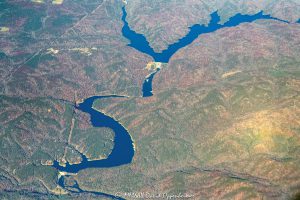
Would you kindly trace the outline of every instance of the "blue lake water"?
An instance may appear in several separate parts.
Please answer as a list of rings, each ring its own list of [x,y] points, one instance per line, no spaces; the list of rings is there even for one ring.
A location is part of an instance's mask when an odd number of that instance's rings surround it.
[[[159,62],[168,63],[171,57],[180,49],[192,43],[198,37],[203,34],[210,33],[226,27],[232,27],[240,25],[241,23],[252,22],[259,19],[269,19],[276,20],[284,22],[288,21],[281,20],[273,17],[269,15],[265,15],[262,11],[258,13],[253,15],[249,15],[237,14],[229,19],[228,21],[223,24],[218,24],[220,21],[220,17],[217,11],[211,14],[211,20],[208,25],[204,25],[196,24],[190,27],[189,28],[189,32],[185,36],[174,43],[169,45],[168,48],[159,53],[155,52],[150,46],[144,35],[135,32],[135,31],[131,30],[126,20],[127,14],[125,7],[122,8],[123,14],[122,18],[123,24],[122,33],[124,37],[128,39],[130,42],[128,46],[135,48],[135,49],[152,57],[155,62]]]
[[[156,71],[147,76],[144,82],[142,87],[143,97],[148,97],[153,96],[152,85],[153,79],[156,73],[158,73],[160,71],[159,67]]]
[[[128,132],[119,122],[97,110],[93,109],[93,105],[94,101],[98,99],[109,98],[121,98],[125,96],[113,95],[107,96],[93,96],[86,99],[81,103],[79,105],[75,105],[75,108],[90,115],[90,119],[91,123],[94,127],[103,127],[110,128],[115,132],[114,141],[114,146],[112,151],[109,156],[105,159],[101,160],[89,161],[85,155],[81,154],[82,160],[79,164],[72,164],[66,163],[66,166],[61,166],[58,161],[54,161],[53,167],[60,171],[71,173],[76,173],[83,169],[92,168],[103,168],[114,167],[122,165],[131,163],[134,155],[134,148],[132,138]],[[108,194],[100,192],[88,191],[82,190],[79,186],[77,182],[72,186],[65,187],[64,180],[65,176],[61,176],[58,181],[58,185],[68,191],[72,193],[88,193],[102,197],[108,197],[112,199],[120,200],[124,200],[123,198]]]
[[[190,27],[189,28],[189,32],[185,36],[174,43],[169,45],[168,48],[159,53],[155,52],[150,46],[147,40],[144,35],[134,32],[136,31],[131,30],[126,20],[127,14],[125,7],[122,8],[123,14],[122,18],[123,24],[122,33],[124,37],[128,39],[131,42],[127,45],[135,49],[152,57],[155,62],[168,63],[171,57],[180,49],[192,43],[198,37],[203,34],[214,32],[220,29],[228,27],[232,27],[240,25],[241,23],[252,22],[259,19],[269,19],[287,22],[273,17],[269,15],[266,15],[262,12],[253,15],[249,15],[237,14],[229,19],[228,21],[223,24],[219,24],[220,20],[220,17],[217,11],[211,14],[211,20],[208,25],[204,25],[196,24]],[[148,97],[153,95],[152,88],[152,81],[156,72],[149,77],[147,77],[143,84],[143,97]]]
[[[130,135],[126,129],[117,121],[111,117],[108,116],[92,108],[94,101],[98,99],[107,98],[113,98],[111,97],[119,98],[123,96],[112,95],[110,96],[95,96],[85,99],[83,102],[76,106],[75,105],[76,109],[89,114],[91,118],[91,124],[95,127],[103,127],[110,128],[115,132],[114,141],[114,146],[112,151],[106,159],[100,160],[89,161],[85,155],[81,154],[82,158],[82,162],[78,164],[72,164],[66,163],[66,166],[62,166],[55,160],[53,166],[60,171],[72,173],[76,173],[83,169],[90,168],[103,168],[114,167],[122,165],[131,163],[134,155],[134,148],[132,139]]]

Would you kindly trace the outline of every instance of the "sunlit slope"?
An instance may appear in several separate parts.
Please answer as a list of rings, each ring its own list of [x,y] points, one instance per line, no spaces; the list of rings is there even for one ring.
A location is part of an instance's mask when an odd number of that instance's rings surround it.
[[[263,28],[259,25],[242,26],[229,30],[225,30],[198,40],[191,46],[179,52],[167,67],[160,71],[154,82],[156,93],[153,97],[145,99],[135,98],[98,101],[95,106],[104,110],[109,114],[119,119],[122,124],[127,127],[135,142],[137,151],[132,165],[106,170],[87,170],[79,173],[78,177],[83,188],[104,191],[111,193],[118,191],[139,191],[186,192],[194,193],[205,199],[262,199],[288,199],[299,191],[300,158],[299,121],[300,110],[299,87],[300,89],[298,46],[292,44],[298,40],[299,28],[295,25],[289,28],[279,23],[272,23]],[[92,185],[91,182],[103,183],[112,181],[117,186],[113,188],[105,184]],[[140,182],[148,183],[141,187]],[[273,51],[278,48],[282,51]]]
[[[99,169],[99,176],[95,176],[97,170],[87,170],[79,174],[81,184],[86,188],[111,192],[136,190],[143,191],[152,191],[152,185],[159,191],[168,192],[188,192],[195,193],[205,198],[238,199],[264,198],[271,199],[277,199],[286,198],[299,191],[300,158],[299,121],[300,110],[299,85],[297,69],[288,67],[280,73],[285,74],[279,77],[269,70],[262,71],[258,74],[253,72],[239,73],[227,79],[222,80],[213,86],[200,86],[183,90],[173,89],[162,92],[145,103],[136,98],[120,102],[116,101],[115,105],[106,107],[108,111],[119,118],[129,129],[136,143],[137,150],[135,159],[132,165],[104,171]],[[117,186],[112,188],[107,185],[95,185],[90,182],[115,182]],[[126,186],[117,183],[128,181],[127,177],[136,177],[133,182],[127,182]],[[138,184],[145,181],[149,187],[142,187]],[[107,106],[104,102],[97,104],[103,109]],[[241,79],[241,77],[248,77],[248,79]],[[195,178],[196,174],[200,178]]]

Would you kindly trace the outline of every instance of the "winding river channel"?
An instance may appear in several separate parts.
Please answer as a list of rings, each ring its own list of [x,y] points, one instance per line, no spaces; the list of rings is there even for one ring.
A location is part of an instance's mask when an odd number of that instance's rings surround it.
[[[81,170],[89,168],[105,168],[114,167],[131,163],[134,155],[134,146],[133,141],[128,131],[116,120],[93,108],[93,102],[98,99],[109,98],[124,98],[124,96],[110,95],[112,96],[93,96],[86,99],[78,105],[75,105],[75,109],[79,110],[90,115],[91,124],[95,127],[104,127],[111,128],[115,133],[113,149],[111,153],[106,159],[90,161],[85,155],[81,154],[82,158],[82,162],[78,164],[72,164],[66,163],[66,166],[61,166],[58,161],[54,161],[53,167],[62,172],[75,173],[79,172]],[[133,48],[152,57],[155,62],[168,63],[171,57],[180,49],[190,44],[201,35],[204,34],[213,32],[223,28],[237,26],[242,23],[251,22],[260,19],[269,19],[287,22],[267,15],[262,12],[252,15],[237,14],[229,19],[228,21],[223,24],[219,24],[220,20],[220,17],[217,12],[211,13],[211,22],[207,25],[196,24],[190,27],[188,34],[176,42],[168,46],[168,48],[159,53],[155,52],[146,39],[144,35],[137,33],[130,28],[126,20],[127,14],[125,7],[121,8],[123,13],[122,19],[123,23],[122,33],[124,37],[128,39],[130,43],[127,45]],[[158,73],[159,69],[146,77],[142,87],[143,97],[148,97],[153,95],[152,90],[152,81],[156,73]],[[64,185],[63,181],[64,177],[62,176],[59,181],[59,185],[65,189],[67,189]],[[107,197],[118,199],[123,199],[109,194],[98,193],[101,195],[107,195]],[[79,188],[77,183],[77,192],[86,192]]]
[[[55,160],[53,166],[60,171],[71,173],[76,173],[83,169],[90,168],[103,168],[114,167],[126,164],[131,163],[132,159],[134,155],[134,147],[132,139],[130,135],[126,129],[117,121],[111,117],[106,115],[101,112],[94,109],[93,106],[94,101],[98,99],[109,98],[124,98],[124,96],[111,95],[109,96],[93,96],[86,99],[81,103],[79,105],[75,105],[75,108],[81,111],[90,115],[90,120],[92,125],[99,128],[104,127],[109,128],[113,130],[115,134],[114,139],[114,146],[112,151],[106,159],[99,160],[95,160],[89,161],[85,155],[81,154],[82,160],[79,164],[72,164],[66,163],[66,165],[62,166]]]

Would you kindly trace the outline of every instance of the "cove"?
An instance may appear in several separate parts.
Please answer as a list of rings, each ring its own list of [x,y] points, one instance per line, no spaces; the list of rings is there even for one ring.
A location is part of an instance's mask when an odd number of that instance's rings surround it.
[[[159,67],[156,71],[147,76],[143,84],[142,89],[142,93],[143,95],[141,96],[145,97],[148,97],[153,96],[152,85],[152,81],[156,73],[158,73],[160,71]]]
[[[67,162],[65,166],[61,166],[58,161],[54,161],[52,166],[58,170],[64,172],[72,173],[76,173],[83,169],[92,168],[105,168],[114,167],[122,165],[131,163],[134,155],[134,147],[132,139],[130,135],[126,129],[117,121],[111,117],[108,116],[99,111],[95,110],[93,107],[93,102],[98,99],[115,97],[120,98],[125,96],[112,95],[108,96],[93,96],[86,99],[81,103],[75,106],[75,108],[90,115],[90,119],[91,123],[94,127],[103,127],[110,128],[115,132],[114,141],[114,146],[112,151],[106,159],[89,161],[85,155],[81,154],[82,159],[81,163],[77,164],[70,164]]]
[[[288,23],[290,22],[273,17],[270,15],[265,15],[262,11],[252,15],[244,15],[239,13],[230,18],[228,21],[223,24],[219,24],[220,20],[220,17],[217,11],[211,14],[211,19],[209,25],[204,25],[196,24],[190,27],[189,26],[189,31],[186,36],[185,36],[174,43],[169,45],[168,48],[159,53],[155,52],[152,47],[150,47],[149,43],[146,39],[144,35],[135,32],[135,31],[131,30],[126,20],[127,14],[125,7],[123,5],[122,9],[123,13],[122,18],[123,24],[122,32],[123,36],[131,42],[127,45],[135,49],[152,57],[156,63],[157,62],[168,63],[171,57],[180,49],[192,43],[199,36],[203,34],[214,32],[220,29],[228,27],[232,27],[240,25],[241,23],[252,22],[259,19],[270,19]]]

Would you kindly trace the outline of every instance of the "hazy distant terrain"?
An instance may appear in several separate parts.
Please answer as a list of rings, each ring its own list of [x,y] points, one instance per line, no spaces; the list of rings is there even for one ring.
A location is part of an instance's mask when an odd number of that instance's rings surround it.
[[[239,1],[229,0],[216,1],[128,0],[126,7],[128,24],[133,30],[144,35],[156,52],[161,51],[187,34],[189,27],[195,24],[209,24],[211,12],[218,11],[222,24],[236,14],[254,14],[260,11],[290,23],[271,20],[260,20],[202,35],[191,44],[177,52],[156,75],[153,81],[153,97],[141,98],[141,89],[144,79],[149,73],[147,63],[152,62],[151,57],[127,46],[128,40],[122,36],[122,1],[113,0],[51,1],[0,0],[0,199],[111,199],[86,192],[68,191],[58,186],[59,172],[49,165],[56,160],[62,163],[80,163],[82,153],[92,160],[105,159],[111,152],[114,146],[114,133],[111,129],[92,127],[88,115],[75,109],[73,104],[90,96],[115,94],[128,96],[125,98],[96,100],[94,107],[120,122],[131,135],[135,146],[135,155],[131,164],[110,168],[86,169],[65,178],[65,185],[72,186],[76,181],[82,190],[101,192],[131,199],[126,193],[177,194],[191,194],[193,199],[292,199],[300,190],[300,24],[295,22],[300,19],[300,2],[296,0]]]

